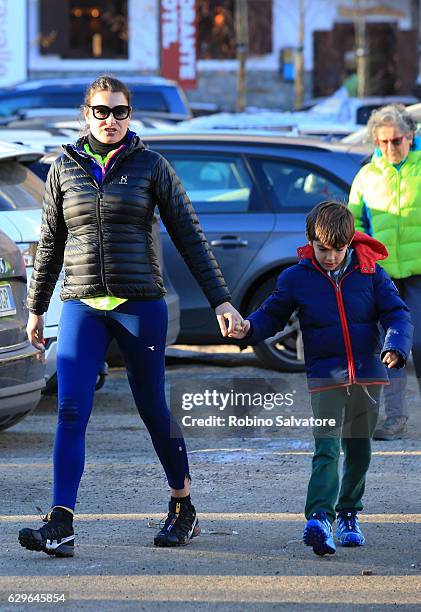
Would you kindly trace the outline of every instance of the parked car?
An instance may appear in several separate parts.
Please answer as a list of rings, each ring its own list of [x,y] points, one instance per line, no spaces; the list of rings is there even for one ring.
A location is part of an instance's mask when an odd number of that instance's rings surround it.
[[[15,424],[31,412],[36,406],[39,400],[44,383],[44,369],[39,352],[27,341],[26,328],[28,312],[26,308],[26,270],[20,251],[12,240],[0,230],[0,430],[6,429]]]
[[[42,200],[44,184],[25,164],[35,162],[43,153],[31,148],[8,143],[0,142],[0,229],[7,233],[16,243],[22,254],[28,277],[28,285],[31,275],[40,233]],[[59,296],[59,286],[57,285],[54,291],[49,308],[45,316],[46,362],[45,376],[47,390],[55,380],[56,368],[56,343],[58,322],[61,309],[61,302]]]
[[[160,133],[144,135],[143,139],[148,146],[160,152],[170,161],[186,189],[230,289],[234,305],[244,314],[251,312],[267,297],[274,287],[277,275],[297,260],[296,250],[305,240],[305,217],[312,207],[326,198],[335,198],[346,202],[352,180],[367,155],[365,147],[354,148],[338,143],[329,143],[315,139],[301,139],[251,133],[209,131],[205,133]],[[232,343],[221,336],[217,322],[203,294],[162,225],[161,229],[165,267],[180,299],[181,311],[181,329],[176,342],[193,345]],[[265,366],[284,371],[302,371],[304,366],[299,325],[295,313],[284,330],[254,348],[256,354]],[[44,174],[54,155],[50,154],[41,160],[36,171]]]
[[[382,106],[389,104],[404,104],[406,105],[418,103],[418,98],[414,96],[370,96],[359,98],[357,97],[347,96],[346,102],[349,115],[348,120],[358,125],[366,125],[372,111]],[[334,97],[328,98],[315,98],[305,101],[299,111],[313,111]]]
[[[177,131],[202,133],[209,130],[249,132],[253,130],[257,133],[272,133],[280,135],[301,137],[302,136],[341,138],[351,133],[357,129],[357,124],[348,120],[342,120],[333,114],[329,116],[307,112],[293,112],[287,111],[281,112],[270,110],[253,109],[245,112],[237,113],[222,112],[204,116],[197,116],[191,120],[179,123],[176,127]]]
[[[3,123],[8,122],[14,118],[23,119],[42,116],[50,118],[55,115],[69,114],[69,110],[76,116],[80,111],[86,89],[93,79],[86,77],[67,77],[69,78],[32,80],[10,87],[2,88],[0,92],[0,115],[3,119]],[[135,77],[125,76],[124,81],[130,89],[132,93],[133,118],[153,117],[175,122],[190,119],[192,115],[187,99],[177,83],[160,77],[150,76]]]
[[[81,121],[73,119],[68,116],[60,116],[62,117],[53,119],[41,118],[34,118],[30,120],[23,120],[13,121],[5,126],[0,126],[0,141],[29,146],[45,153],[53,150],[57,150],[63,143],[76,141],[83,130],[83,125]],[[131,120],[130,128],[136,132],[153,129],[168,129],[170,124],[161,120],[153,119]]]
[[[15,241],[21,252],[27,273],[28,285],[31,276],[40,232],[42,200],[44,184],[25,164],[34,163],[43,153],[31,148],[8,143],[0,142],[0,229]],[[56,390],[56,344],[58,324],[62,305],[59,295],[60,282],[58,282],[53,293],[49,308],[45,316],[44,336],[46,341],[46,349],[45,386],[43,392],[51,392]],[[101,387],[104,383],[108,365],[104,364],[98,375],[97,388]],[[59,281],[63,278],[61,273]]]
[[[346,136],[342,140],[342,142],[349,145],[369,145],[373,146],[370,141],[370,137],[366,126],[357,130]],[[406,111],[414,118],[418,125],[418,130],[420,130],[421,124],[421,102],[416,104],[412,104],[406,107]]]
[[[211,132],[204,134],[150,135],[144,138],[150,147],[159,151],[170,161],[185,187],[231,291],[234,304],[244,315],[252,311],[272,292],[278,274],[297,260],[296,250],[305,240],[305,218],[310,209],[322,200],[333,198],[346,202],[352,180],[366,156],[364,149],[352,150],[348,147],[316,140],[252,134],[224,134]],[[162,226],[164,258],[168,272],[180,297],[181,309],[181,330],[177,342],[188,344],[213,344],[233,341],[222,338],[214,316],[204,296],[166,232]],[[300,330],[295,313],[286,327],[274,337],[255,347],[255,353],[266,367],[287,371],[301,371],[304,365]]]
[[[192,131],[201,132],[209,130],[255,130],[261,132],[269,132],[287,136],[307,136],[322,137],[330,139],[340,139],[356,131],[361,125],[366,123],[373,109],[386,104],[401,102],[406,104],[417,100],[414,96],[399,97],[395,96],[381,97],[354,98],[349,96],[344,87],[331,96],[298,111],[279,111],[249,107],[246,112],[238,113],[221,112],[205,116],[198,116],[189,121],[178,124],[177,128],[183,131]]]

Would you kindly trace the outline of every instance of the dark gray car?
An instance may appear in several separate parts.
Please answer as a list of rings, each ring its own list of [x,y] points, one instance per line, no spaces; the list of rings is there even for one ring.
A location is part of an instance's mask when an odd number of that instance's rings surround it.
[[[328,198],[334,198],[346,202],[352,180],[368,153],[368,149],[313,139],[289,138],[257,133],[242,134],[210,131],[206,133],[161,133],[141,135],[147,145],[163,154],[172,164],[186,189],[230,289],[234,304],[243,315],[251,312],[269,295],[280,272],[297,261],[296,249],[305,242],[305,218],[311,207]],[[222,337],[215,317],[201,290],[166,232],[165,227],[161,226],[165,269],[180,299],[181,327],[177,342],[187,344],[205,344],[234,343]],[[297,319],[294,315],[284,330],[253,349],[266,367],[287,371],[301,371],[304,365],[300,331]],[[44,177],[53,157],[50,153],[34,167],[35,172]]]
[[[34,409],[40,398],[41,390],[45,383],[44,378],[44,367],[39,358],[39,352],[34,349],[27,339],[26,328],[28,313],[26,307],[26,271],[20,251],[16,246],[4,233],[0,231],[0,430],[10,427],[16,423]]]
[[[186,189],[230,289],[234,304],[244,315],[254,310],[270,293],[280,272],[297,261],[296,249],[305,242],[305,218],[312,206],[331,197],[346,203],[351,182],[366,155],[365,149],[353,151],[349,147],[312,139],[282,138],[278,136],[251,134],[247,135],[209,132],[205,134],[148,135],[143,138],[150,147],[159,151],[170,161]],[[180,298],[181,312],[181,330],[177,342],[189,344],[212,344],[224,342],[213,314],[202,292],[162,226],[164,258],[168,273]],[[304,368],[299,326],[294,315],[284,330],[255,348],[255,352],[267,367],[288,371],[299,371]]]

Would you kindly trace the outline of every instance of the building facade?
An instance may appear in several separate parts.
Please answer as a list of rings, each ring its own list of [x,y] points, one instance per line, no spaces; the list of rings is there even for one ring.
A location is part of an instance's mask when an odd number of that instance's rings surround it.
[[[159,74],[161,70],[163,34],[176,25],[167,24],[162,30],[162,9],[177,11],[188,2],[196,8],[197,56],[197,71],[196,88],[186,91],[191,100],[214,103],[224,109],[231,110],[235,107],[237,69],[235,27],[235,0],[107,0],[35,0],[0,0],[0,20],[2,8],[23,6],[27,14],[26,41],[27,78],[84,74],[95,76],[105,71],[122,76],[126,74]],[[306,96],[330,94],[355,70],[355,16],[351,11],[356,3],[351,0],[248,0],[247,105],[283,109],[292,108],[294,96],[294,59],[297,53],[300,25],[304,33],[302,48],[304,59]],[[367,52],[373,60],[370,75],[373,93],[409,93],[414,80],[413,62],[417,73],[418,3],[413,0],[361,0],[359,4],[364,10],[364,23],[367,34]]]

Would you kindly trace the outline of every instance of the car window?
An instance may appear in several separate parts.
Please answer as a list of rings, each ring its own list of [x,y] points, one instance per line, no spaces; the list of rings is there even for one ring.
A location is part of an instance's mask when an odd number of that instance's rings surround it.
[[[273,206],[279,211],[292,210],[308,210],[320,202],[327,199],[332,199],[347,202],[348,193],[342,186],[334,182],[315,168],[281,160],[254,159],[252,163],[256,173],[265,183],[273,201]]]
[[[35,209],[42,207],[43,184],[37,176],[18,162],[0,162],[0,211],[13,210]]]
[[[368,121],[373,110],[377,109],[382,105],[376,104],[368,104],[359,106],[356,112],[356,123],[360,125],[366,125]]]
[[[170,112],[170,108],[164,95],[158,91],[148,91],[145,90],[141,91],[132,91],[132,105],[133,109],[138,110],[152,111],[159,112]]]
[[[24,95],[18,95],[7,97],[0,99],[0,114],[5,116],[22,111],[33,108],[77,108],[81,106],[83,99],[83,92],[73,92],[64,90],[61,94],[50,93],[46,94],[36,93],[31,92]]]
[[[251,202],[252,182],[241,157],[216,156],[199,156],[195,153],[188,155],[181,155],[166,153],[165,156],[170,162],[181,181],[196,211],[202,213],[219,213],[246,212],[253,208]]]

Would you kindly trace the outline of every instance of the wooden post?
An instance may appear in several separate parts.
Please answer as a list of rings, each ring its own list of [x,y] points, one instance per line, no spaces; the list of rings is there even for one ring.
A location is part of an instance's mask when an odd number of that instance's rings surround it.
[[[237,74],[237,88],[236,111],[239,112],[243,112],[246,106],[246,62],[248,50],[248,19],[247,0],[235,0],[235,7],[236,53],[238,63]]]
[[[360,5],[360,0],[354,0],[354,22],[355,38],[356,54],[357,76],[357,81],[358,85],[357,94],[359,98],[365,97],[367,94],[367,77],[368,57],[366,28],[366,24],[364,12]]]
[[[294,108],[298,109],[303,106],[304,98],[304,48],[305,26],[305,11],[304,0],[300,0],[299,7],[298,41],[295,57],[295,71],[294,94],[295,94],[294,101]]]

